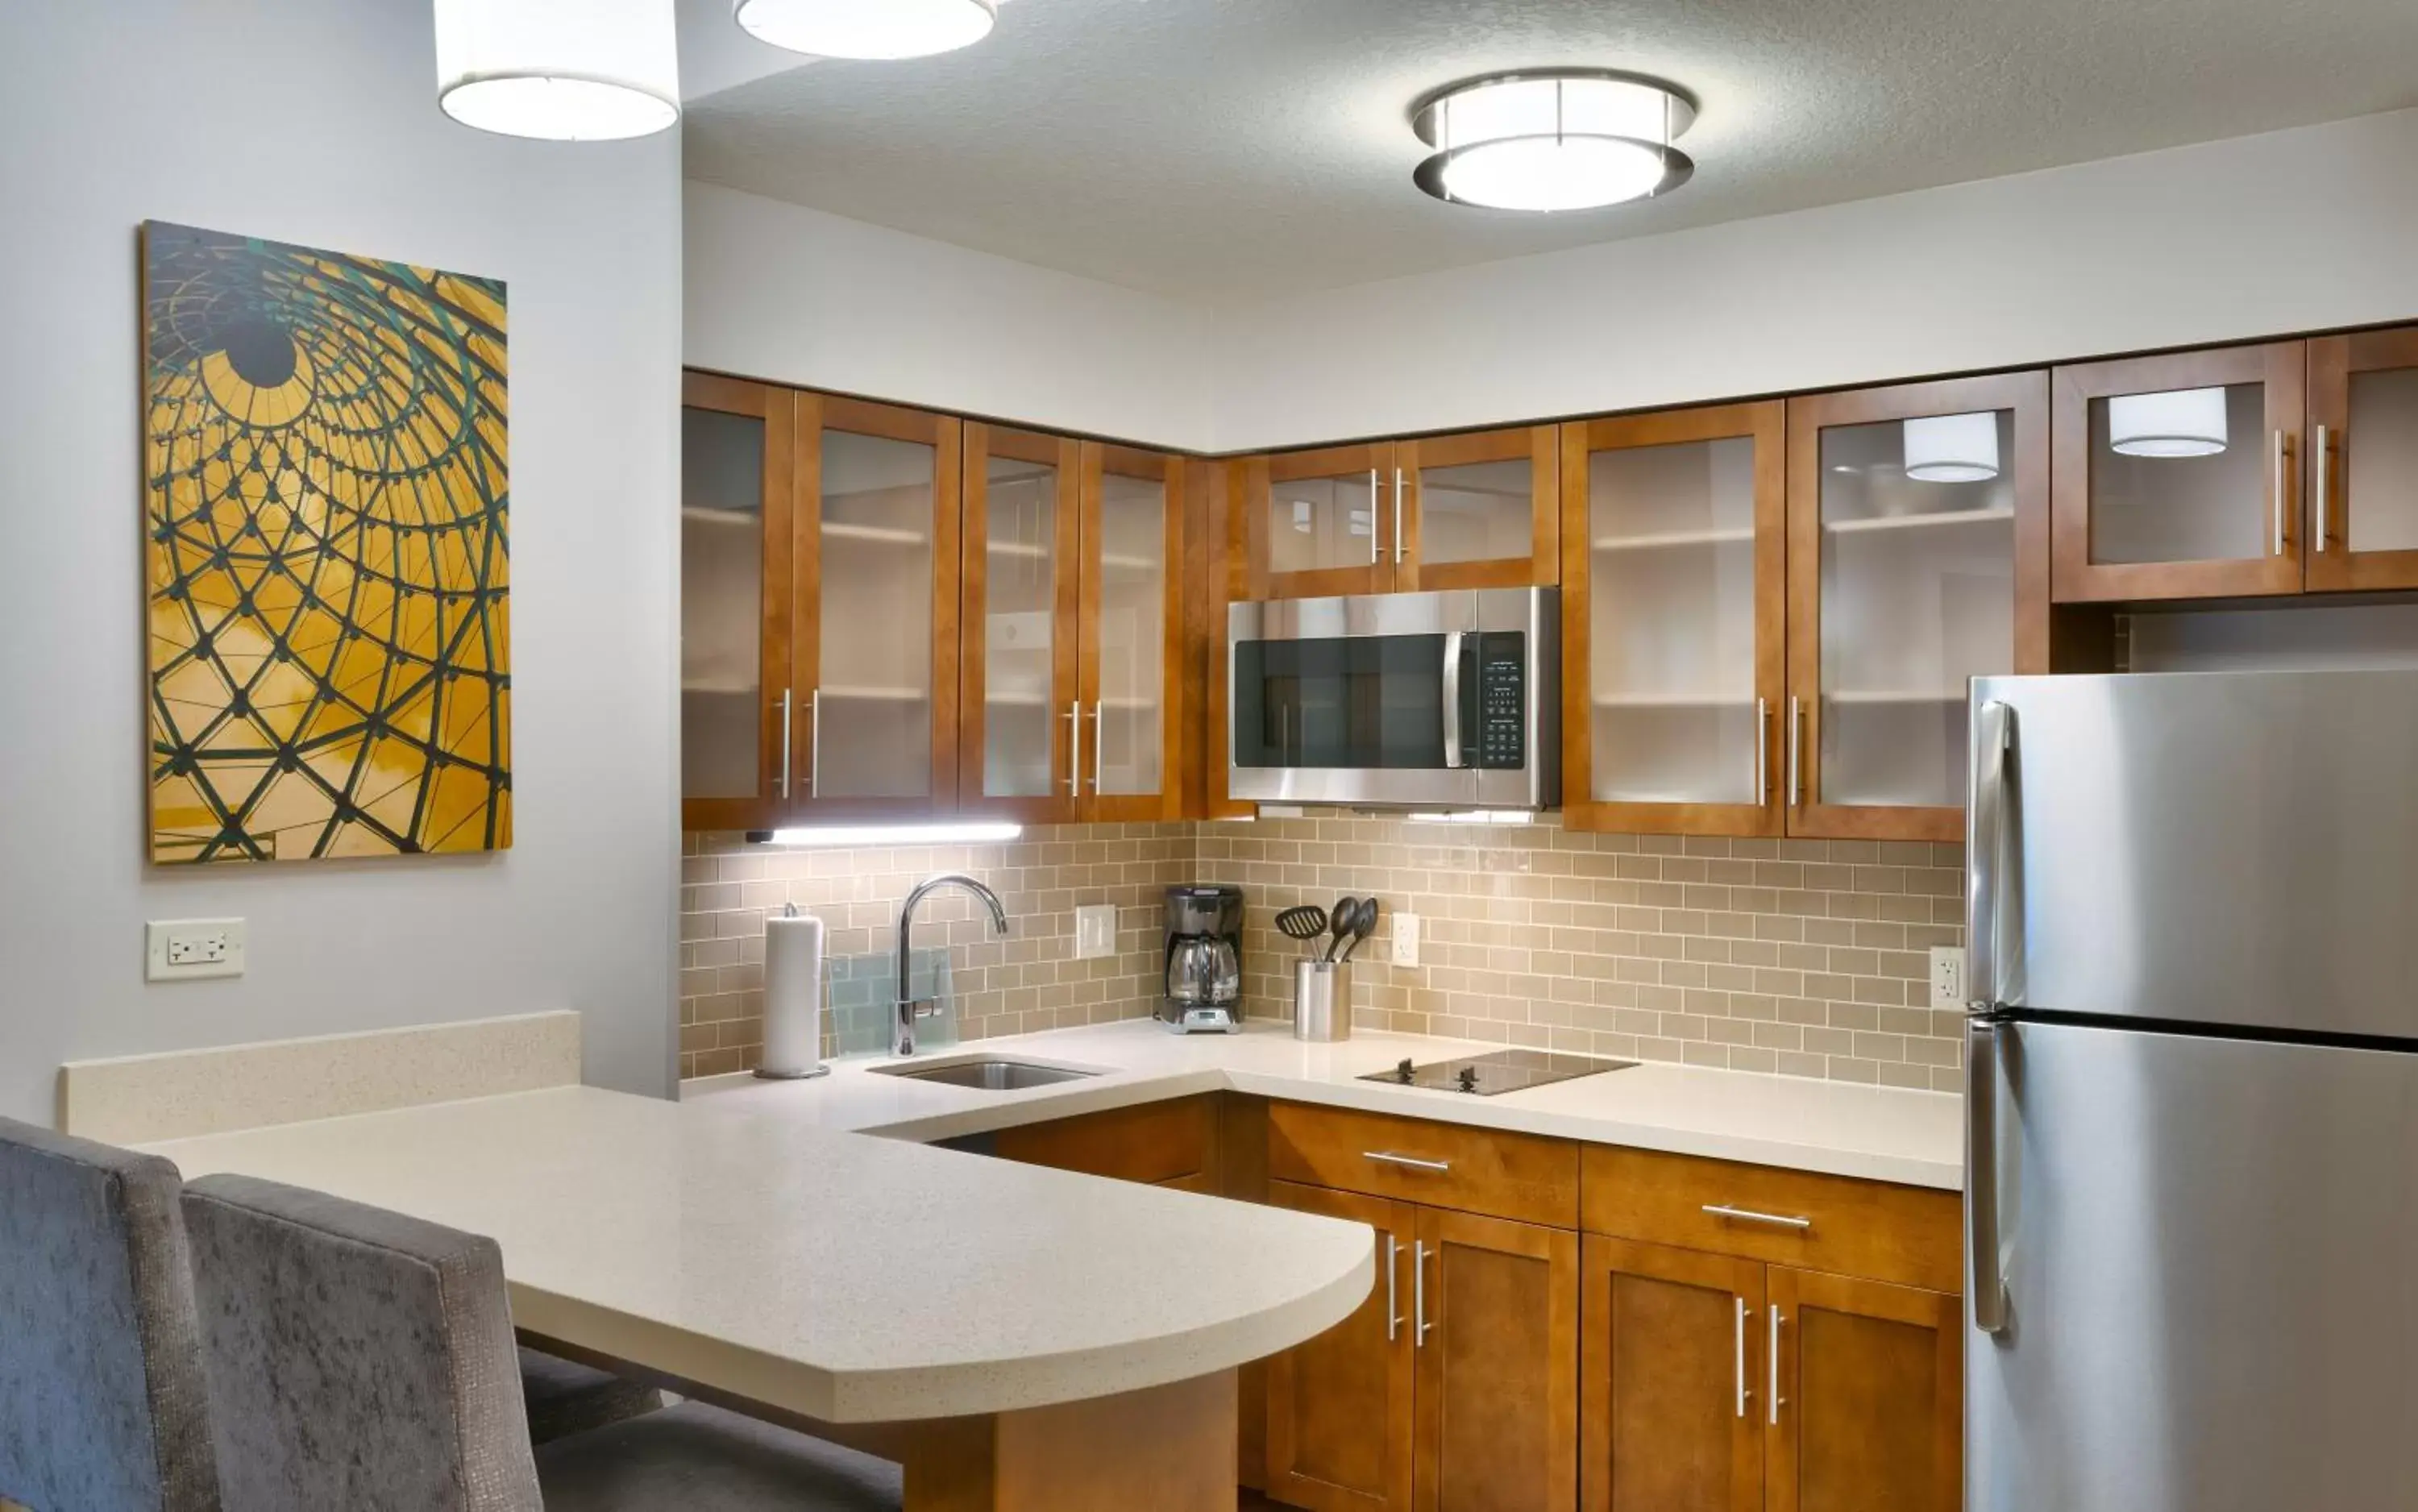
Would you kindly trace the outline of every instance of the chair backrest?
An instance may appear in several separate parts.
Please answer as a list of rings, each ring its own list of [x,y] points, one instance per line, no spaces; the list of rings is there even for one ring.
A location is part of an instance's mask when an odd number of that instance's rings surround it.
[[[176,1167],[166,1161],[0,1118],[0,1501],[80,1512],[215,1512],[220,1502]]]
[[[538,1512],[541,1507],[499,1252],[492,1240],[312,1191],[240,1176],[210,1176],[189,1184],[184,1199],[222,1474],[229,1507],[253,1512]]]

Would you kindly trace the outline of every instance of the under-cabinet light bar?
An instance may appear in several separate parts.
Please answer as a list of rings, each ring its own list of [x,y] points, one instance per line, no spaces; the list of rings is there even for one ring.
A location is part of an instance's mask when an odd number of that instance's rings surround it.
[[[1469,810],[1443,812],[1429,811],[1409,813],[1403,817],[1410,822],[1420,823],[1486,824],[1500,825],[1525,825],[1533,822],[1534,815],[1528,811],[1515,810]]]
[[[1022,834],[1022,825],[1003,822],[965,822],[954,823],[874,825],[834,825],[784,829],[772,832],[771,843],[781,846],[820,848],[995,843],[1014,840]]]

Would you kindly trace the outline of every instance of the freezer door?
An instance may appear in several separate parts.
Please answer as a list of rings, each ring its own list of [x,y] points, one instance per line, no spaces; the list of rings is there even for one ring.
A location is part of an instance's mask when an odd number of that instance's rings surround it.
[[[2367,671],[1978,679],[1973,685],[1976,832],[1971,836],[1972,896],[2002,895],[1993,940],[1975,936],[1975,995],[2042,1010],[2350,1034],[2418,1037],[2418,672]],[[2007,707],[2003,830],[1980,833],[1994,767],[1984,739],[1994,703]]]
[[[2026,1023],[1999,1031],[1999,1171],[1968,1183],[1968,1202],[1999,1201],[2010,1316],[2002,1333],[1967,1326],[1966,1512],[2364,1512],[2418,1507],[2418,1055]]]

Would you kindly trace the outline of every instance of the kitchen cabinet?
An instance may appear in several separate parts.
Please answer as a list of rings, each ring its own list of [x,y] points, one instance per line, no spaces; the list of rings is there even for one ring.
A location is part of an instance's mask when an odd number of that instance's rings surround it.
[[[1186,461],[1171,454],[1086,441],[1081,453],[1079,701],[1089,710],[1088,770],[1079,772],[1079,817],[1090,822],[1146,822],[1184,817],[1198,754],[1199,688],[1187,673],[1193,588],[1188,586],[1186,536],[1195,496]]]
[[[1756,1411],[1765,1337],[1764,1267],[1753,1260],[1591,1235],[1584,1239],[1583,1375],[1587,1400],[1582,1434],[1581,1476],[1584,1512],[1759,1512],[1764,1504],[1765,1413]]]
[[[1276,1206],[1368,1224],[1375,1232],[1379,1281],[1360,1306],[1341,1324],[1268,1361],[1266,1393],[1266,1490],[1277,1501],[1316,1512],[1405,1512],[1413,1505],[1416,1360],[1409,1275],[1420,1212],[1415,1205],[1272,1180],[1267,1199]]]
[[[1125,1181],[1212,1192],[1218,1190],[1220,1134],[1220,1098],[1213,1093],[1124,1107],[1000,1130],[991,1139],[988,1152],[997,1157]]]
[[[2048,376],[2031,372],[1800,397],[1787,401],[1788,706],[1781,717],[1787,833],[1797,836],[1949,841],[1962,838],[1967,766],[1967,680],[1977,675],[2049,671]]]
[[[2418,327],[2312,339],[2308,344],[2306,515],[2305,587],[2312,591],[2418,588]]]
[[[790,634],[795,423],[792,393],[785,389],[701,374],[683,374],[681,512],[682,603],[681,673],[681,793],[684,828],[743,830],[771,827],[788,807],[793,705]]]
[[[1769,1428],[1766,1464],[1768,1512],[1955,1512],[1962,1504],[1962,1306],[1956,1295],[1778,1266],[1769,1269],[1766,1321],[1776,1365],[1768,1373],[1779,1397],[1766,1407]]]
[[[1241,598],[1255,600],[1553,584],[1559,577],[1558,451],[1554,426],[1537,426],[1485,433],[1341,446],[1243,458],[1232,474],[1241,497],[1232,515]]]
[[[2054,596],[2061,603],[2231,597],[2297,593],[2303,588],[2304,530],[2300,503],[2309,344],[2292,341],[2059,367],[2055,370]]]
[[[1784,405],[1777,401],[1573,422],[1562,426],[1564,826],[1624,832],[1775,836],[1785,832],[1777,722],[1785,695],[1786,573]]]

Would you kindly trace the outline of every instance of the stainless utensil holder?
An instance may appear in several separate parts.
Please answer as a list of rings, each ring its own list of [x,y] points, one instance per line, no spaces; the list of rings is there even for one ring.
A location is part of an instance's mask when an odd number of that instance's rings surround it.
[[[1294,971],[1293,1031],[1297,1040],[1328,1043],[1350,1039],[1352,1020],[1352,974],[1349,963],[1307,959],[1297,961]]]

